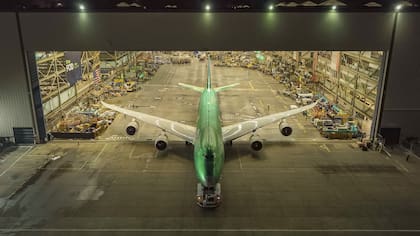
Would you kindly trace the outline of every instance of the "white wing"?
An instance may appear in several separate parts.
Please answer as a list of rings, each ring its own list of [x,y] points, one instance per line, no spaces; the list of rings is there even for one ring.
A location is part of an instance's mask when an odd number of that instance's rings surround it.
[[[173,121],[143,113],[130,110],[114,105],[102,102],[103,106],[115,111],[125,114],[134,118],[141,121],[159,128],[166,132],[174,135],[188,142],[193,143],[194,141],[196,129],[195,127],[183,124]]]
[[[222,127],[222,132],[224,143],[235,139],[245,135],[265,126],[279,121],[285,118],[302,112],[309,109],[314,108],[318,101],[308,105],[299,108],[282,112],[261,117],[255,119],[242,122],[228,126]]]

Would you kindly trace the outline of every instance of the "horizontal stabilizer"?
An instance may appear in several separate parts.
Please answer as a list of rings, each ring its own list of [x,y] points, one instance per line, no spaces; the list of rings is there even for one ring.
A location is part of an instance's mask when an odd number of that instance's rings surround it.
[[[240,84],[238,83],[234,83],[234,84],[223,86],[215,88],[214,90],[217,92],[223,91],[234,87]]]
[[[191,89],[198,92],[203,92],[204,88],[195,86],[193,85],[186,84],[182,83],[179,83],[177,84],[183,87]]]

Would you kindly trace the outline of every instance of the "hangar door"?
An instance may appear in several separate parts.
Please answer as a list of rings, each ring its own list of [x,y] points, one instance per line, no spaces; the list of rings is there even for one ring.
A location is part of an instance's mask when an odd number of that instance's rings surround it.
[[[144,93],[138,89],[155,78],[155,73],[159,72],[161,67],[168,71],[185,70],[191,72],[200,64],[205,64],[206,58],[211,57],[215,73],[226,73],[226,81],[231,73],[240,73],[233,77],[244,78],[251,73],[253,77],[279,84],[276,88],[280,100],[284,101],[286,108],[290,105],[302,106],[319,99],[323,101],[322,105],[310,112],[308,119],[323,137],[330,139],[347,139],[372,135],[372,122],[375,118],[379,84],[383,76],[383,51],[36,51],[35,55],[40,97],[47,131],[57,138],[95,138],[103,132],[113,118],[107,117],[108,113],[100,105],[101,100],[116,97],[124,98]]]

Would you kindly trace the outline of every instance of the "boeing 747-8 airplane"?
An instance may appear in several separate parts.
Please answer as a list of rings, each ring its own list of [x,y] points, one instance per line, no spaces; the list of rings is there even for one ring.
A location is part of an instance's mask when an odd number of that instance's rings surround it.
[[[134,135],[138,128],[137,120],[147,123],[161,129],[164,132],[155,140],[155,147],[160,151],[165,150],[168,144],[168,139],[166,133],[174,135],[194,145],[194,162],[196,174],[199,181],[197,185],[197,204],[202,207],[217,207],[221,202],[221,190],[219,182],[223,167],[225,154],[224,149],[224,145],[230,143],[234,140],[247,134],[252,133],[250,140],[250,145],[253,150],[258,151],[262,149],[263,145],[262,139],[255,133],[258,129],[275,122],[279,122],[279,130],[282,135],[287,136],[291,135],[293,129],[286,123],[285,118],[302,112],[312,108],[318,103],[316,102],[299,108],[265,116],[231,125],[222,127],[219,108],[217,92],[223,91],[233,87],[239,84],[234,84],[216,88],[212,88],[211,83],[210,59],[208,63],[207,84],[205,88],[179,83],[179,85],[201,93],[198,111],[198,118],[196,127],[135,111],[130,110],[102,102],[103,106],[135,118],[135,120],[129,123],[126,129],[127,135]]]

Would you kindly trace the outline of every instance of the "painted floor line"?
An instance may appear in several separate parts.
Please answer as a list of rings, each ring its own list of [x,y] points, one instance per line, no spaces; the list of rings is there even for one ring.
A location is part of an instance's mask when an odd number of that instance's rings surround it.
[[[107,143],[106,143],[101,150],[97,155],[93,161],[91,162],[96,162],[99,157],[101,156],[105,149],[107,145]],[[85,161],[81,167],[78,169],[81,170],[86,166],[89,161]]]
[[[396,168],[398,168],[408,173],[409,171],[405,166],[397,161],[391,159],[394,164],[395,162]]]
[[[135,145],[133,145],[129,154],[129,159],[132,159],[135,148]]]
[[[105,144],[100,152],[99,154],[98,152],[98,154],[93,161],[94,162],[96,162],[99,157],[101,156],[105,149],[107,145],[108,144]]]
[[[209,228],[202,228],[204,229],[196,228],[164,228],[160,229],[156,228],[93,228],[61,228],[38,228],[40,229],[32,228],[0,228],[0,232],[350,232],[359,233],[363,232],[370,233],[368,232],[381,233],[420,233],[420,229],[274,229],[276,228],[268,229],[255,229],[227,228],[223,229]]]
[[[78,170],[82,170],[86,165],[88,162],[89,161],[85,161],[81,167],[79,168],[78,169]]]
[[[29,149],[19,156],[9,167],[0,174],[0,176],[2,176],[10,170],[17,162],[32,150],[32,146],[30,147],[29,148]]]
[[[247,82],[249,83],[249,87],[250,86],[252,90],[255,90],[254,86],[252,85],[251,81]]]

